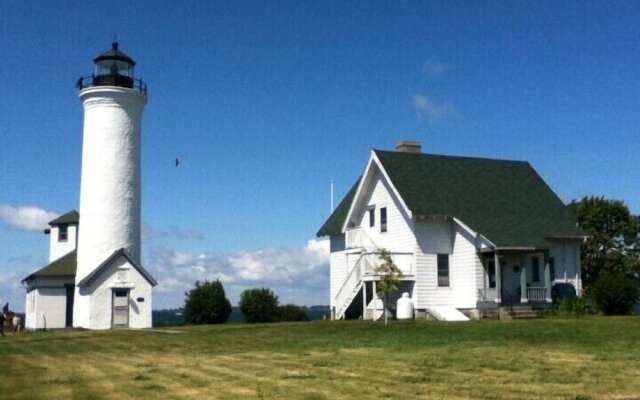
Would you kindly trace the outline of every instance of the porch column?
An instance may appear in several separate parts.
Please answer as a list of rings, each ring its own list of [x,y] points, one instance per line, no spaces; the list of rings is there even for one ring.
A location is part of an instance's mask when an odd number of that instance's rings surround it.
[[[501,303],[501,267],[499,261],[498,251],[496,250],[494,253],[494,259],[496,287],[496,291],[495,302],[499,304]]]
[[[548,250],[545,254],[544,278],[545,288],[545,300],[548,304],[552,302],[551,291],[551,283],[550,268],[549,255]]]
[[[526,303],[528,302],[527,289],[527,276],[526,267],[523,265],[520,270],[520,277],[521,293],[520,302],[522,303]]]
[[[376,321],[377,302],[378,298],[376,288],[376,279],[372,280],[372,286],[373,294],[372,292],[373,297],[372,298],[374,306],[374,308],[372,314],[372,320],[375,321]]]
[[[366,299],[366,281],[363,281],[363,292],[362,297],[363,301],[362,316],[362,320],[365,320],[366,312],[366,306],[367,308]]]

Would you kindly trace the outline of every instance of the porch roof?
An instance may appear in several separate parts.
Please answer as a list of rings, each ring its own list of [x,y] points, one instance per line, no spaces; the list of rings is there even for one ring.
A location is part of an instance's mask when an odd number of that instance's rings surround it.
[[[74,250],[48,264],[42,268],[34,272],[22,280],[24,282],[35,278],[44,277],[71,277],[75,276],[77,267],[77,252]]]

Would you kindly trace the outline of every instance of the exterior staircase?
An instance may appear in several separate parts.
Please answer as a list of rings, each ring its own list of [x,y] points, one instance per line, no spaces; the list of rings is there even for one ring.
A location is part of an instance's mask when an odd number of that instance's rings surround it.
[[[362,229],[354,229],[347,232],[346,239],[348,248],[360,250],[360,254],[358,259],[344,281],[335,298],[335,312],[334,319],[338,320],[344,319],[347,310],[355,298],[360,292],[363,286],[363,277],[366,271],[367,265],[370,261],[367,256],[367,253],[378,251],[380,249],[374,241]]]

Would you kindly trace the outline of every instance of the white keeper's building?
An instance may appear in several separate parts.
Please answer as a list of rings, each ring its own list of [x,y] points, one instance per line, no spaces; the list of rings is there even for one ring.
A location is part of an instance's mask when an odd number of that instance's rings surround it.
[[[91,329],[108,329],[116,327],[147,328],[152,326],[152,288],[158,283],[141,265],[141,124],[143,111],[147,101],[147,88],[144,82],[133,77],[135,61],[118,49],[118,43],[114,43],[110,50],[94,59],[95,71],[93,75],[78,80],[77,84],[84,111],[80,212],[71,211],[50,222],[51,228],[45,231],[50,237],[49,264],[23,279],[26,289],[26,329],[43,329],[75,327]]]

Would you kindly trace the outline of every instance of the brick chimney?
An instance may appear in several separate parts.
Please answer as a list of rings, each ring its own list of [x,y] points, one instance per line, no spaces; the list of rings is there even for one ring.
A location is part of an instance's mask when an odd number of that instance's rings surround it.
[[[417,141],[407,141],[403,140],[398,143],[395,148],[395,151],[399,152],[408,153],[421,153],[421,143]]]

